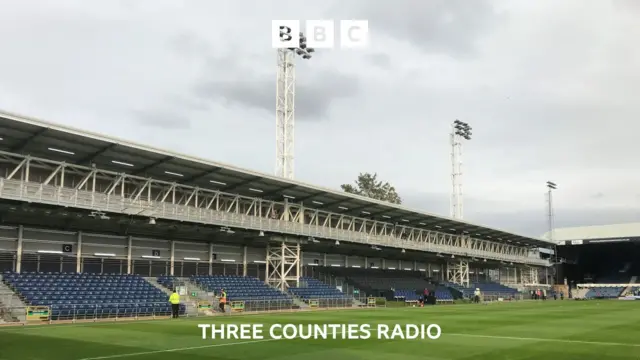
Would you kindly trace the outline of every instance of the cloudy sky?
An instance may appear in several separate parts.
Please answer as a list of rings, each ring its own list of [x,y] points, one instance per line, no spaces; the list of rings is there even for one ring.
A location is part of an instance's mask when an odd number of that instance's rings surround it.
[[[555,197],[557,226],[571,226],[634,221],[640,217],[640,101],[640,21],[640,1],[574,0],[325,0],[148,0],[0,0],[0,108],[39,118],[270,173],[275,167],[275,97],[276,55],[271,46],[271,19],[369,19],[370,47],[362,50],[322,50],[310,62],[298,62],[296,145],[296,179],[334,188],[355,178],[359,171],[375,172],[395,185],[409,206],[447,215],[450,179],[448,132],[451,122],[457,118],[472,124],[475,138],[465,145],[465,219],[537,236],[545,231],[544,183],[551,179],[560,185]]]

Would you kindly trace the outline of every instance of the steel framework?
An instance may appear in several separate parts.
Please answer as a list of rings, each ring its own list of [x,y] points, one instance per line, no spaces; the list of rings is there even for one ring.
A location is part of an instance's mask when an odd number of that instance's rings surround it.
[[[457,262],[447,262],[447,281],[456,284],[469,288],[469,262],[465,260],[461,260]]]
[[[276,92],[276,175],[293,180],[294,174],[294,140],[295,118],[295,54],[293,50],[287,49],[278,49],[277,53],[278,59],[277,81]]]
[[[539,285],[539,275],[538,268],[534,267],[526,266],[528,267],[521,268],[521,281],[523,285],[528,286],[535,285]]]
[[[529,254],[529,249],[516,243],[503,243],[474,238],[466,234],[451,234],[324,211],[285,201],[279,202],[227,193],[210,189],[193,187],[170,182],[88,167],[0,151],[0,167],[5,176],[0,179],[0,198],[13,200],[71,207],[107,213],[116,213],[228,227],[233,227],[292,236],[353,242],[373,246],[449,254],[459,257],[469,257],[542,266],[549,266],[548,261]]]
[[[307,47],[307,39],[301,31],[299,34],[299,46],[296,48],[285,48],[277,50],[277,74],[276,97],[276,175],[288,179],[293,179],[294,175],[295,117],[295,57],[297,55],[304,59],[311,59],[315,49]]]
[[[282,240],[278,245],[269,244],[267,248],[266,271],[266,277],[265,282],[270,285],[285,292],[291,286],[299,287],[300,271],[300,255],[301,251],[299,241],[295,241],[293,244],[289,244],[286,240]]]
[[[554,242],[554,219],[554,214],[555,216],[553,205],[553,191],[557,189],[557,185],[553,182],[549,181],[546,184],[548,190],[546,196],[547,194],[547,209],[548,231],[548,239],[550,242]],[[557,252],[555,255],[557,256]]]
[[[469,140],[471,139],[471,129],[468,124],[457,120],[455,120],[451,127],[450,139],[451,151],[451,157],[452,171],[451,175],[452,183],[452,191],[450,205],[450,217],[457,219],[463,219],[463,198],[462,175],[462,139]]]

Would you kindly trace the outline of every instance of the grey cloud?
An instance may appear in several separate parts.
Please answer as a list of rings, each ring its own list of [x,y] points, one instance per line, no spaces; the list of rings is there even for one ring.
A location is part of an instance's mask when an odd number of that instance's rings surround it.
[[[333,103],[356,95],[359,88],[358,79],[352,76],[336,72],[326,71],[310,80],[296,83],[296,108],[300,109],[298,119],[303,120],[322,120],[326,119]],[[194,86],[195,94],[202,99],[210,99],[214,101],[222,101],[230,105],[239,105],[273,112],[275,108],[275,79],[261,78],[236,81],[228,81],[213,79],[199,83]],[[250,74],[246,78],[251,78]]]
[[[169,47],[181,55],[202,62],[201,74],[192,86],[193,95],[198,99],[197,103],[202,106],[202,102],[221,103],[227,106],[240,106],[273,112],[275,108],[275,54],[271,52],[272,57],[268,58],[263,54],[253,54],[248,50],[239,55],[240,51],[227,49],[224,53],[216,52],[213,46],[196,35],[188,33],[180,33],[168,43]],[[301,109],[298,119],[312,121],[325,120],[334,102],[356,96],[359,91],[360,81],[356,76],[332,70],[318,69],[300,62],[296,65],[298,74],[304,73],[296,79],[296,108]],[[273,64],[273,66],[255,66],[255,60],[262,64]]]
[[[134,121],[142,125],[173,130],[178,129],[191,129],[191,120],[186,116],[170,111],[151,110],[147,111],[143,110],[133,111],[133,117]]]
[[[369,61],[374,65],[381,68],[386,69],[390,68],[391,66],[391,58],[388,54],[380,53],[376,53],[368,56]]]
[[[519,210],[510,208],[501,203],[482,198],[467,196],[464,201],[465,207],[465,219],[480,224],[486,224],[492,227],[514,232],[528,236],[539,237],[548,230],[548,217],[544,203],[540,203],[539,210],[524,209]],[[635,222],[640,216],[640,210],[632,210],[622,207],[606,207],[595,209],[584,209],[572,207],[557,207],[555,211],[554,223],[556,228],[614,224],[630,222]],[[418,193],[412,192],[404,193],[399,189],[400,196],[404,198],[404,204],[410,207],[442,215],[447,215],[449,210],[449,198],[446,194],[432,193]]]
[[[352,3],[348,9],[359,14],[369,21],[369,27],[373,37],[380,32],[409,43],[427,52],[448,54],[458,56],[467,56],[474,53],[477,39],[486,33],[501,20],[489,0],[433,0],[425,1],[405,0],[383,1],[374,2],[363,0]]]

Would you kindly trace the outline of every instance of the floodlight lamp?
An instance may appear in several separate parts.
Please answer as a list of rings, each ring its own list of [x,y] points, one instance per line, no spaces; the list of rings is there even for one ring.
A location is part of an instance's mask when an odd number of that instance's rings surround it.
[[[460,124],[461,124],[461,121],[460,121],[456,119],[454,122],[454,124],[457,124],[455,125]]]
[[[305,50],[309,53],[311,53],[315,52],[315,49],[314,48],[308,48]]]
[[[307,54],[306,54],[302,56],[302,58],[307,60],[311,58],[311,55]]]
[[[301,56],[305,54],[305,52],[301,49],[297,49],[296,52],[297,55],[301,55]]]

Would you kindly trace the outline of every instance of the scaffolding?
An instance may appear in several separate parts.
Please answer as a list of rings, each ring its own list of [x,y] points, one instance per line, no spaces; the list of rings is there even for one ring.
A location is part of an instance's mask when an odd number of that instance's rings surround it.
[[[462,260],[456,262],[447,262],[447,281],[459,285],[463,286],[468,288],[470,284],[469,277],[469,265],[468,261]]]
[[[282,291],[287,291],[290,286],[299,287],[300,271],[300,257],[301,251],[299,241],[290,242],[286,240],[280,240],[278,245],[272,244],[267,245],[266,272],[266,276],[265,283]]]

